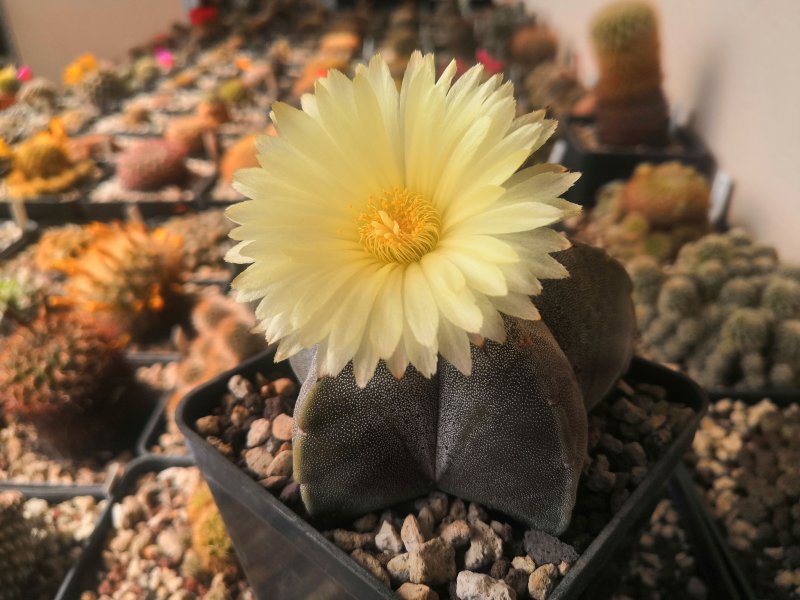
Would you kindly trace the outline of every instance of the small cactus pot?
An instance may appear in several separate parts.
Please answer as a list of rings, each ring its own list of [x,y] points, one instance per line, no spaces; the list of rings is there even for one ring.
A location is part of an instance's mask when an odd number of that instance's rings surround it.
[[[619,147],[606,145],[597,141],[595,145],[587,145],[580,129],[594,127],[594,119],[587,117],[572,117],[561,121],[561,136],[566,147],[563,158],[558,161],[569,170],[582,172],[581,178],[564,194],[564,198],[588,208],[594,206],[599,188],[610,181],[618,179],[628,179],[633,173],[637,165],[646,162],[658,164],[671,161],[676,161],[695,168],[709,179],[713,176],[716,166],[715,159],[703,142],[692,130],[684,127],[676,127],[672,133],[672,142],[663,147],[638,146],[634,147]]]
[[[273,350],[268,350],[198,388],[185,397],[177,409],[176,421],[215,498],[232,539],[239,559],[257,597],[292,600],[312,597],[337,599],[352,598],[364,599],[397,598],[393,593],[324,536],[311,524],[267,491],[202,437],[195,428],[196,420],[212,413],[228,389],[228,382],[234,374],[250,379],[258,372],[294,378],[294,372],[288,362],[273,363]],[[693,409],[695,415],[674,438],[670,446],[615,515],[575,563],[549,597],[553,599],[578,598],[597,578],[603,566],[639,519],[645,517],[661,496],[662,488],[690,445],[707,403],[704,392],[685,376],[650,362],[634,358],[627,376],[637,382],[653,384],[666,389],[668,396]]]

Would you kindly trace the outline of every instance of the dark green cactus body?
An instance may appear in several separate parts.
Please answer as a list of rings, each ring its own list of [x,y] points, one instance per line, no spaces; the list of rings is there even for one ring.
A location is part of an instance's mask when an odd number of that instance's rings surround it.
[[[587,442],[587,408],[601,399],[626,369],[632,353],[635,320],[630,294],[631,284],[622,267],[599,250],[578,245],[557,257],[575,275],[569,279],[547,282],[542,295],[535,300],[543,318],[540,322],[506,318],[507,343],[486,342],[480,347],[472,346],[472,374],[466,377],[440,356],[437,374],[428,380],[410,366],[403,378],[397,381],[382,362],[364,390],[356,385],[351,363],[338,376],[318,378],[315,348],[294,356],[291,363],[303,385],[295,410],[294,471],[307,510],[313,515],[351,516],[375,510],[424,494],[434,488],[495,508],[535,528],[558,534],[569,525]]]

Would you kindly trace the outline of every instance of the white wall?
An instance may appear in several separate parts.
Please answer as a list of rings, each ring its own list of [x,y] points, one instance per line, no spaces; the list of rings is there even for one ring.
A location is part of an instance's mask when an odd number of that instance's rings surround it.
[[[60,82],[63,69],[72,59],[85,52],[93,52],[98,59],[120,60],[125,58],[129,48],[142,43],[158,33],[166,32],[173,22],[185,18],[181,0],[2,0],[8,28],[23,64],[28,64],[35,74]]]
[[[652,0],[661,13],[662,55],[666,91],[670,100],[693,114],[695,127],[717,158],[719,165],[733,176],[736,187],[733,202],[732,222],[747,226],[759,239],[777,246],[784,259],[800,262],[800,63],[800,0]],[[607,0],[525,0],[528,6],[561,33],[562,42],[576,50],[581,70],[587,80],[592,81],[597,77],[588,32],[592,15]]]

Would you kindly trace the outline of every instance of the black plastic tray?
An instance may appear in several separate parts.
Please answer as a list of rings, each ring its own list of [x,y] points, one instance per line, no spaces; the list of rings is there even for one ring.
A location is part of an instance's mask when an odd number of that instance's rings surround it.
[[[710,600],[757,600],[749,584],[732,555],[728,546],[714,522],[704,500],[699,497],[691,477],[683,464],[679,464],[669,484],[670,495],[689,534],[697,564],[708,586]]]
[[[195,431],[194,424],[198,418],[210,414],[219,403],[233,374],[251,377],[258,372],[277,372],[283,375],[293,376],[287,362],[273,364],[274,351],[266,351],[196,389],[181,401],[176,414],[176,420],[217,502],[250,583],[258,597],[286,599],[395,598],[394,593],[382,585],[313,527],[260,486],[220,453]],[[678,400],[695,410],[694,418],[675,439],[666,454],[659,460],[617,513],[586,550],[549,597],[553,600],[577,598],[599,574],[604,564],[624,539],[630,529],[661,497],[662,487],[691,444],[696,429],[709,404],[704,393],[693,381],[660,365],[635,358],[628,374],[636,381],[644,381],[667,388],[670,398]],[[262,560],[265,554],[273,558],[269,561]]]
[[[160,471],[170,467],[187,467],[193,465],[192,459],[188,458],[163,457],[150,455],[137,458],[128,465],[124,476],[112,494],[93,531],[74,566],[67,574],[55,597],[56,600],[72,600],[79,597],[84,585],[88,582],[88,578],[98,572],[107,536],[111,528],[113,506],[129,494],[136,484],[138,477],[149,472]]]
[[[605,146],[595,149],[586,148],[576,134],[575,125],[590,125],[594,120],[589,117],[571,117],[562,122],[564,127],[559,129],[560,135],[565,139],[567,146],[561,164],[573,171],[582,172],[581,178],[563,195],[566,199],[590,208],[595,205],[597,191],[603,185],[613,180],[629,178],[637,165],[644,162],[659,163],[675,160],[694,167],[710,180],[716,168],[715,160],[698,136],[688,128],[678,127],[672,135],[673,139],[680,143],[682,149],[668,148],[639,147],[625,148]]]
[[[26,229],[17,240],[0,252],[0,261],[9,260],[28,245],[36,241],[38,238],[40,232],[38,224],[34,221],[28,219]]]

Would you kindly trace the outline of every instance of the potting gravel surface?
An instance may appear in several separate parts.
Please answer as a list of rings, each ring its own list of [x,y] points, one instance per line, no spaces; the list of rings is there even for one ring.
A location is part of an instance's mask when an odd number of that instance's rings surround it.
[[[687,598],[693,600],[703,600],[708,597],[708,589],[697,567],[687,532],[681,527],[679,515],[669,498],[664,498],[657,505],[644,530],[632,546],[629,559],[623,568],[621,580],[611,596],[611,600],[668,600],[678,598]]]
[[[89,194],[88,198],[91,203],[124,202],[145,202],[158,201],[169,202],[190,201],[194,199],[196,194],[194,187],[199,180],[213,176],[215,169],[213,162],[200,159],[190,158],[185,161],[190,174],[188,182],[184,186],[170,185],[156,191],[137,191],[127,189],[116,175],[100,183]]]
[[[582,474],[573,520],[567,532],[559,538],[521,526],[474,503],[436,492],[383,512],[364,515],[348,527],[324,531],[324,535],[403,598],[456,598],[463,600],[491,597],[543,600],[612,517],[693,415],[692,409],[667,400],[664,388],[621,381],[613,392],[591,412],[589,420],[589,454]],[[213,414],[196,420],[196,429],[212,445],[299,514],[304,515],[298,485],[292,478],[292,413],[298,387],[288,378],[271,380],[258,375],[253,383],[237,375],[229,380],[228,391]]]
[[[156,473],[149,473],[140,477],[135,491],[113,507],[111,529],[102,552],[102,563],[87,590],[82,593],[81,600],[139,599],[156,600],[256,600],[240,573],[226,572],[213,573],[203,567],[198,554],[191,548],[193,531],[188,515],[190,501],[201,480],[198,468],[172,467]]]
[[[0,222],[0,253],[21,238],[22,232],[18,225],[12,221],[5,220]]]
[[[33,529],[34,544],[32,550],[34,554],[36,567],[32,581],[28,582],[25,598],[32,600],[49,600],[53,598],[67,572],[80,554],[82,545],[93,531],[97,520],[107,501],[99,501],[90,496],[79,496],[53,505],[42,499],[34,498],[25,501],[23,509],[24,516]]]
[[[711,405],[698,430],[689,459],[694,468],[694,475],[706,496],[712,515],[723,528],[727,541],[746,576],[750,579],[756,598],[780,599],[800,598],[800,405],[794,404],[782,409],[767,399],[753,405],[724,398]]]

